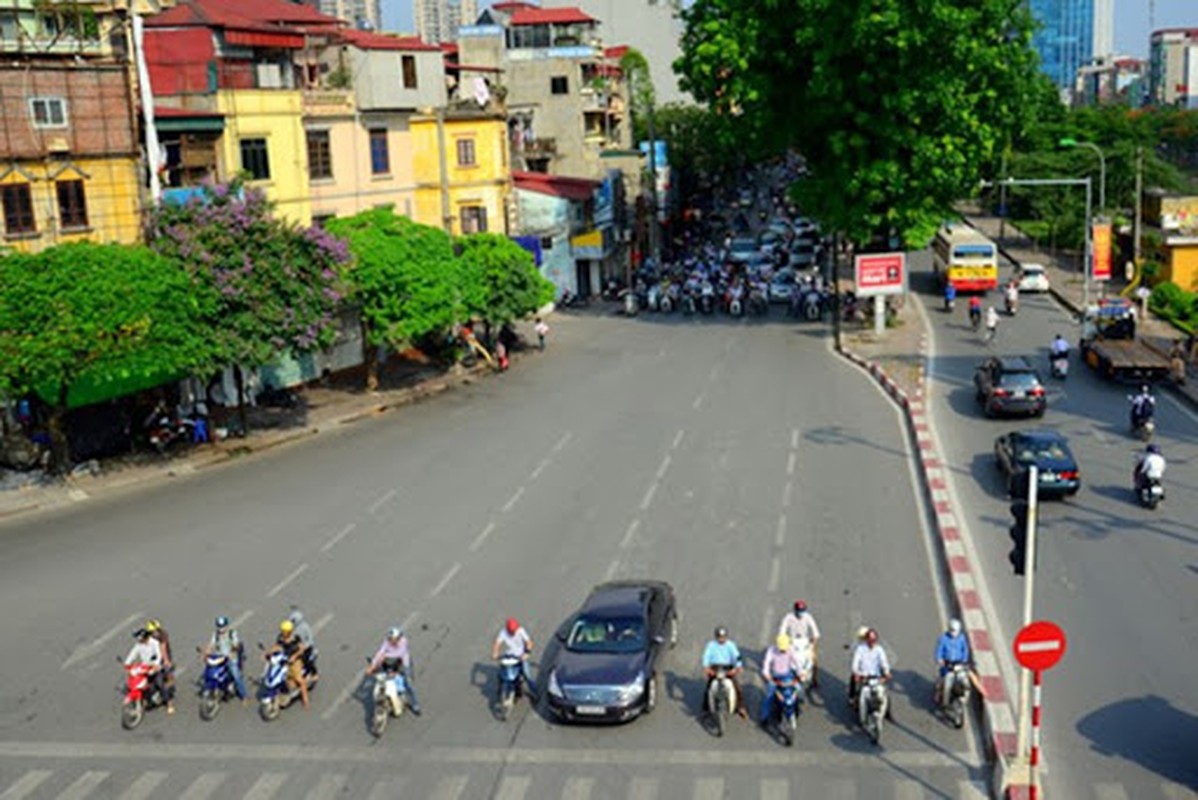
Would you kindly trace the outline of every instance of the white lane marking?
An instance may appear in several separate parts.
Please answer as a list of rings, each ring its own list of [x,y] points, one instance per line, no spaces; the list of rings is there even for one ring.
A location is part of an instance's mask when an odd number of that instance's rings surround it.
[[[641,502],[640,507],[641,510],[647,510],[652,502],[654,496],[658,485],[657,481],[654,481],[647,490]]]
[[[1094,794],[1097,800],[1128,800],[1129,796],[1121,784],[1110,782],[1100,782],[1093,785]]]
[[[368,509],[369,514],[373,515],[384,505],[396,496],[397,490],[393,488],[389,490],[372,504]]]
[[[985,782],[979,781],[961,780],[958,785],[958,792],[956,796],[959,800],[987,800],[990,796],[989,788]]]
[[[318,633],[331,622],[335,615],[331,613],[327,613],[314,623],[312,627],[314,635]]]
[[[695,410],[698,410],[702,404],[705,396],[705,392],[701,392],[696,397],[692,404],[692,408]]]
[[[330,550],[356,528],[356,523],[349,523],[336,534],[327,541],[321,548],[321,553],[326,553]]]
[[[393,776],[376,782],[369,795],[367,800],[393,800],[404,797],[407,783],[407,779],[403,776]]]
[[[262,774],[244,795],[243,800],[272,800],[285,783],[288,777],[288,773],[272,772]]]
[[[168,773],[159,771],[150,771],[142,774],[119,796],[119,800],[148,800],[154,793],[159,785],[166,780]]]
[[[723,778],[700,778],[695,780],[692,796],[694,800],[722,800],[725,796],[725,782]]]
[[[447,746],[439,747],[394,745],[384,748],[366,748],[356,745],[331,746],[294,744],[203,742],[175,743],[156,742],[152,748],[132,741],[94,741],[40,742],[0,740],[0,758],[76,761],[83,759],[138,762],[262,762],[395,764],[406,759],[445,765],[503,765],[624,766],[761,767],[812,767],[877,769],[877,755],[871,751],[767,749],[755,750],[721,749],[690,749],[540,748],[514,749],[505,747]],[[970,752],[928,750],[887,751],[888,766],[911,768],[960,768],[962,762],[973,763]]]
[[[458,800],[462,795],[467,785],[468,780],[468,776],[449,776],[441,779],[430,796],[429,800]]]
[[[566,782],[560,796],[562,800],[589,800],[592,794],[595,782],[594,778],[588,777],[571,776]]]
[[[656,800],[659,793],[659,780],[656,778],[638,777],[634,777],[631,782],[628,796],[628,800]]]
[[[851,779],[833,779],[826,782],[823,788],[824,793],[823,796],[826,800],[856,800],[857,796],[857,786],[855,781]]]
[[[792,475],[794,474],[797,458],[796,453],[792,451],[788,454],[787,465],[787,474]]]
[[[434,588],[430,593],[429,597],[435,597],[440,594],[460,570],[462,566],[460,562],[455,562]]]
[[[777,591],[780,581],[781,562],[779,556],[774,556],[771,562],[770,573],[767,591],[771,593]]]
[[[677,449],[683,440],[685,434],[685,430],[679,429],[675,435],[670,449]]]
[[[613,579],[619,570],[620,564],[618,559],[611,562],[607,570],[605,579],[609,581]]]
[[[305,800],[334,800],[344,789],[347,782],[347,776],[343,774],[326,774],[321,776],[316,786],[311,789],[305,796]]]
[[[525,490],[524,486],[520,486],[509,500],[503,505],[501,510],[505,513],[510,511],[516,504],[524,494]]]
[[[400,626],[402,631],[409,631],[417,618],[420,616],[420,612],[417,610],[411,612],[405,617]]]
[[[561,452],[561,451],[572,438],[573,434],[568,430],[558,441],[552,448],[552,452],[556,454]]]
[[[788,508],[791,504],[793,489],[793,481],[788,481],[784,488],[782,503],[783,507]]]
[[[301,564],[267,593],[267,598],[273,598],[291,583],[301,575],[309,568],[309,564],[306,562]]]
[[[0,800],[22,800],[31,794],[53,774],[48,770],[32,770],[27,772],[19,779],[9,786],[0,796]]]
[[[494,796],[495,800],[523,800],[527,795],[531,781],[531,777],[526,775],[508,775],[503,778],[498,787]]]
[[[59,670],[65,670],[82,660],[90,657],[98,652],[112,639],[126,630],[130,630],[134,624],[143,616],[143,612],[138,611],[130,615],[115,625],[92,642],[78,647],[72,655],[64,662]]]
[[[764,644],[769,642],[773,628],[773,612],[772,608],[767,606],[764,611],[762,620],[761,631],[758,641]]]
[[[256,610],[250,609],[233,619],[231,625],[234,628],[241,628],[248,620],[254,616]]]
[[[640,525],[639,518],[634,518],[630,523],[622,540],[619,545],[621,549],[625,549],[630,546],[634,536]]]
[[[1198,797],[1198,793],[1179,784],[1173,783],[1161,783],[1161,790],[1168,800],[1194,800]]]
[[[365,672],[355,672],[355,677],[338,692],[330,706],[321,713],[320,717],[322,721],[329,721],[336,713],[351,697],[362,684],[365,679]]]
[[[549,465],[551,462],[551,458],[545,457],[530,474],[530,480],[536,480]]]
[[[920,782],[910,779],[900,779],[895,782],[894,789],[894,794],[895,800],[923,800],[924,796],[923,788]]]
[[[495,523],[490,520],[484,528],[471,544],[468,549],[472,552],[476,552],[483,544],[496,527]]]
[[[789,781],[786,779],[761,779],[760,784],[760,796],[761,800],[788,800],[789,796]]]
[[[223,772],[203,773],[179,796],[178,800],[206,800],[214,794],[225,780],[227,775]]]
[[[663,459],[656,473],[656,476],[658,480],[663,478],[671,463],[671,456],[667,453],[663,458]]]
[[[793,428],[791,434],[791,440],[790,447],[793,449],[797,449],[799,442],[799,429]]]
[[[777,525],[775,540],[775,546],[781,548],[784,544],[787,525],[787,517],[785,513],[781,513]]]
[[[59,800],[82,800],[92,793],[97,787],[107,779],[110,773],[105,771],[86,771],[61,793],[57,796]]]

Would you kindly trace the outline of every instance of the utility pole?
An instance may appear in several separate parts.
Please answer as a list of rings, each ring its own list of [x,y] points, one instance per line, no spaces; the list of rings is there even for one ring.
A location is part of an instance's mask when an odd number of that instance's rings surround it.
[[[649,149],[648,156],[650,177],[649,186],[650,209],[649,220],[649,252],[654,261],[655,266],[660,267],[660,248],[658,224],[658,214],[659,210],[657,188],[656,136],[653,104],[649,102],[647,110],[647,131],[649,139]],[[634,77],[630,74],[630,86],[635,94]]]
[[[140,15],[136,10],[136,4],[131,4],[130,17],[132,25],[132,36],[137,76],[139,86],[145,132],[146,161],[149,174],[149,184],[151,203],[156,206],[161,200],[161,185],[159,171],[160,146],[154,120],[153,97],[144,49],[144,26]]]
[[[438,148],[441,212],[443,227],[446,233],[452,237],[453,233],[452,225],[453,217],[451,213],[445,130],[445,107],[437,107],[435,112]]]
[[[1133,225],[1133,266],[1138,269],[1141,261],[1141,224],[1143,184],[1143,153],[1142,146],[1137,146],[1136,155],[1136,168],[1135,199]]]

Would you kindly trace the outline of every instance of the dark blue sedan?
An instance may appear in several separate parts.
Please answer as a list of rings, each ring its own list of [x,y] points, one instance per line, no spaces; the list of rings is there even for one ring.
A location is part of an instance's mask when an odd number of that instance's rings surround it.
[[[1081,484],[1079,467],[1064,437],[1054,429],[1039,429],[1012,432],[998,438],[995,443],[996,464],[1006,477],[1008,494],[1021,493],[1021,484],[1026,486],[1026,475],[1030,466],[1034,464],[1038,469],[1038,493],[1042,496],[1072,496],[1078,492]]]

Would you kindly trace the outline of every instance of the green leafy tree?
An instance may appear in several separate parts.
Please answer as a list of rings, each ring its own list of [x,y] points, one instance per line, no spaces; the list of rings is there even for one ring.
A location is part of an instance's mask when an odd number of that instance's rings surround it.
[[[354,216],[330,220],[326,225],[329,232],[347,241],[354,261],[346,276],[361,314],[368,389],[378,388],[378,367],[374,352],[381,346],[396,348],[413,344],[428,336],[448,329],[463,318],[467,309],[483,303],[482,286],[465,279],[455,260],[451,238],[441,229],[418,224],[386,207],[362,212]]]
[[[149,246],[182,266],[206,296],[216,298],[203,308],[220,361],[238,366],[260,366],[282,352],[304,353],[331,344],[336,335],[335,314],[343,295],[341,274],[350,254],[346,245],[318,227],[304,228],[275,218],[264,195],[237,182],[205,186],[201,196],[181,205],[166,203],[157,207],[150,218],[147,235]],[[241,375],[238,369],[240,405],[243,428],[246,421]]]
[[[468,285],[480,289],[470,293],[466,309],[471,316],[484,320],[488,326],[502,324],[526,317],[554,299],[554,285],[540,274],[530,253],[503,235],[483,233],[457,238],[456,243],[462,280]]]
[[[619,67],[629,88],[631,105],[634,117],[641,118],[654,107],[656,96],[648,62],[644,55],[638,50],[634,48],[629,48],[620,59]]]
[[[95,385],[140,376],[163,380],[188,374],[213,363],[214,349],[202,311],[213,302],[175,264],[146,248],[80,243],[53,247],[35,255],[14,254],[0,258],[0,393],[15,397],[40,391],[50,395],[49,429],[52,441],[52,468],[56,473],[67,469],[71,462],[65,418],[73,388],[83,380]]]
[[[684,14],[683,56],[675,63],[685,89],[714,109],[731,115],[778,151],[794,146],[807,159],[812,175],[795,189],[802,208],[859,244],[895,231],[909,242],[925,241],[951,211],[954,201],[972,191],[1024,123],[1029,94],[1034,89],[1035,57],[1029,45],[1031,20],[1024,3],[1011,0],[823,0],[697,0]]]

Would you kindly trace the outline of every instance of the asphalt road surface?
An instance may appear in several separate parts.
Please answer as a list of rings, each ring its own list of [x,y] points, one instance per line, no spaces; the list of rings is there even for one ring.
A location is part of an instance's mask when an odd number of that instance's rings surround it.
[[[861,372],[829,354],[823,328],[783,323],[776,312],[767,323],[643,316],[631,321],[592,312],[556,320],[547,353],[523,360],[513,372],[326,436],[146,491],[82,504],[69,513],[13,521],[0,534],[0,798],[310,798],[358,797],[517,798],[979,798],[988,780],[970,724],[958,732],[930,714],[931,650],[944,618],[926,525],[912,485],[910,454],[895,409]],[[559,726],[522,703],[505,725],[489,710],[495,675],[488,658],[492,638],[506,616],[515,615],[542,645],[593,586],[607,578],[665,578],[676,587],[681,615],[680,645],[665,660],[659,709],[632,724],[600,728]],[[708,734],[697,715],[703,683],[697,661],[714,625],[726,624],[755,664],[785,609],[797,597],[807,598],[824,631],[822,696],[802,717],[796,746],[786,749],[752,724],[737,722],[722,741]],[[247,642],[268,641],[292,603],[301,606],[318,630],[322,680],[308,712],[292,707],[268,725],[249,707],[229,706],[211,723],[200,722],[189,684],[199,672],[193,648],[208,636],[215,614],[233,616]],[[154,711],[133,734],[118,727],[120,666],[134,626],[149,615],[165,621],[184,671],[177,715]],[[895,659],[894,719],[877,749],[850,723],[843,687],[850,634],[862,622],[878,626]],[[374,742],[365,728],[369,699],[359,689],[361,668],[388,626],[399,623],[411,631],[423,717],[404,716]],[[759,682],[750,679],[749,707],[756,712]]]
[[[995,437],[1023,427],[1052,427],[1065,434],[1081,467],[1083,488],[1073,499],[1042,502],[1034,618],[1057,621],[1067,633],[1068,651],[1059,666],[1044,675],[1044,751],[1048,796],[1078,798],[1193,798],[1198,787],[1198,695],[1194,690],[1194,664],[1198,663],[1198,484],[1198,416],[1167,395],[1158,395],[1158,438],[1169,464],[1166,501],[1155,511],[1141,509],[1131,493],[1131,472],[1143,444],[1128,434],[1128,395],[1137,388],[1110,384],[1087,369],[1076,355],[1078,328],[1050,296],[1023,296],[1017,318],[1002,317],[996,343],[988,347],[968,328],[966,303],[958,301],[955,315],[943,313],[939,300],[928,299],[928,315],[933,324],[932,417],[935,431],[952,471],[957,513],[966,519],[981,570],[1000,618],[1000,651],[1011,679],[1016,672],[1009,644],[1022,623],[1023,579],[1013,576],[1007,557],[1011,547],[1009,502],[993,456]],[[1040,368],[1050,396],[1044,419],[985,419],[974,398],[973,368],[989,354],[1026,355]],[[1048,377],[1047,347],[1058,332],[1075,347],[1067,381]]]

